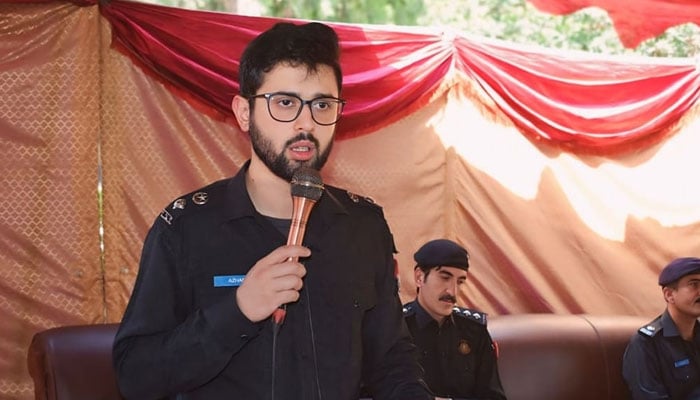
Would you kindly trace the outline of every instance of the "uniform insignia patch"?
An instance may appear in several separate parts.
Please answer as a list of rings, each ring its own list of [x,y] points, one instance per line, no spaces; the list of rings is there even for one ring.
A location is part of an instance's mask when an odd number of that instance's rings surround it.
[[[465,317],[469,319],[477,322],[485,326],[487,322],[487,314],[481,312],[477,310],[473,310],[457,306],[453,308],[453,313],[461,317]]]
[[[198,205],[202,205],[207,203],[208,201],[208,194],[205,192],[198,192],[193,194],[192,199],[193,202]]]
[[[639,329],[641,333],[642,333],[648,336],[654,336],[656,329],[653,325],[648,325]]]
[[[354,193],[347,191],[347,193],[349,197],[354,203],[358,203],[359,201],[359,196]]]
[[[174,209],[184,209],[186,204],[186,199],[182,198],[181,198],[174,201],[172,207]]]
[[[471,352],[471,348],[469,344],[466,340],[463,339],[459,341],[458,348],[458,352],[463,355],[467,355]]]
[[[167,210],[163,210],[160,215],[160,218],[164,220],[166,223],[170,225],[172,221],[173,217]]]

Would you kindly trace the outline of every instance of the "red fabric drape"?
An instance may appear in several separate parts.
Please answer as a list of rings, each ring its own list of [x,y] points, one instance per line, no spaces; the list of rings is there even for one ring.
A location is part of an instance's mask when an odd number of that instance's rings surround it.
[[[598,7],[606,10],[612,21],[623,45],[629,48],[635,48],[643,41],[660,35],[668,28],[686,23],[694,23],[700,26],[700,3],[696,0],[527,0],[542,11],[558,15],[569,14],[588,7]]]
[[[167,81],[176,85],[183,94],[209,106],[219,115],[231,116],[230,102],[233,94],[238,92],[237,74],[239,58],[246,44],[258,34],[280,20],[276,19],[177,9],[125,1],[115,1],[104,7],[102,12],[112,25],[115,42],[142,64]],[[437,35],[394,31],[347,25],[337,26],[342,42],[344,81],[343,96],[350,100],[339,128],[339,136],[345,138],[371,132],[396,121],[419,108],[434,91],[449,68],[450,46],[444,46]]]
[[[533,139],[554,142],[572,151],[585,149],[598,153],[629,149],[657,141],[668,126],[679,119],[687,109],[697,102],[700,92],[700,74],[693,62],[676,62],[610,57],[584,53],[532,52],[501,44],[462,40],[458,44],[464,66],[522,131]]]
[[[456,73],[467,74],[480,83],[484,90],[528,137],[574,151],[602,154],[632,149],[636,146],[656,141],[700,96],[700,75],[694,60],[655,60],[624,57],[607,57],[595,54],[548,51],[523,47],[430,29],[395,28],[340,24],[334,24],[341,39],[345,85],[343,95],[349,102],[337,133],[341,139],[371,132],[398,120],[419,108]],[[111,24],[115,42],[138,61],[182,93],[222,117],[231,116],[230,101],[237,88],[238,57],[249,40],[279,20],[274,19],[178,9],[119,0],[115,0],[102,7],[102,13]]]

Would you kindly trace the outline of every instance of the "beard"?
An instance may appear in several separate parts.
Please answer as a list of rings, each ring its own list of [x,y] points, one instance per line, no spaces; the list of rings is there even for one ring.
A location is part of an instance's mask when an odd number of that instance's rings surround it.
[[[255,123],[251,119],[249,129],[249,133],[253,149],[258,158],[277,176],[287,181],[291,181],[295,173],[299,168],[304,167],[312,168],[319,171],[325,164],[330,154],[333,142],[332,137],[327,147],[321,152],[318,139],[312,133],[301,133],[286,141],[281,151],[276,153],[272,142],[262,134]],[[306,161],[301,161],[291,160],[286,157],[285,151],[290,145],[299,140],[306,140],[310,141],[314,144],[317,151],[315,156]]]

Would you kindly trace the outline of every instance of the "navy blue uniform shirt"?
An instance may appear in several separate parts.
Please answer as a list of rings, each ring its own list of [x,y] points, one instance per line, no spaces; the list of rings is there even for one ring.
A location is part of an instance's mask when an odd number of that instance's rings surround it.
[[[240,280],[258,260],[286,242],[286,235],[255,210],[245,188],[246,164],[234,178],[220,181],[175,200],[158,217],[148,233],[144,246],[137,280],[114,344],[114,362],[120,389],[126,397],[141,400],[163,398],[192,399],[270,399],[272,388],[272,325],[269,319],[254,324],[242,314],[236,302],[235,291]],[[423,400],[431,398],[421,379],[412,344],[402,316],[393,269],[393,239],[380,208],[364,198],[329,186],[312,211],[308,221],[304,243],[311,249],[311,255],[304,263],[307,270],[299,301],[288,305],[286,318],[280,329],[276,345],[275,400],[356,400],[362,381],[376,399]]]
[[[404,316],[414,341],[419,350],[419,359],[425,373],[425,382],[434,394],[443,397],[459,399],[502,400],[506,399],[497,368],[497,357],[494,344],[486,328],[486,314],[464,308],[455,307],[451,315],[440,325],[416,302],[404,304]]]
[[[684,341],[667,311],[650,323],[640,328],[630,341],[625,352],[623,360],[623,375],[630,389],[634,400],[658,400],[662,399],[679,400],[700,400],[700,325],[696,322],[692,341]]]

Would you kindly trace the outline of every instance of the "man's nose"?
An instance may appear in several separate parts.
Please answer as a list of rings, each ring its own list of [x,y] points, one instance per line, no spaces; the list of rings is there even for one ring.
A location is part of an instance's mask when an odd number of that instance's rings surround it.
[[[307,104],[302,106],[302,110],[297,118],[294,122],[297,130],[308,132],[312,131],[315,125],[315,121],[313,119],[311,108],[311,104]]]

